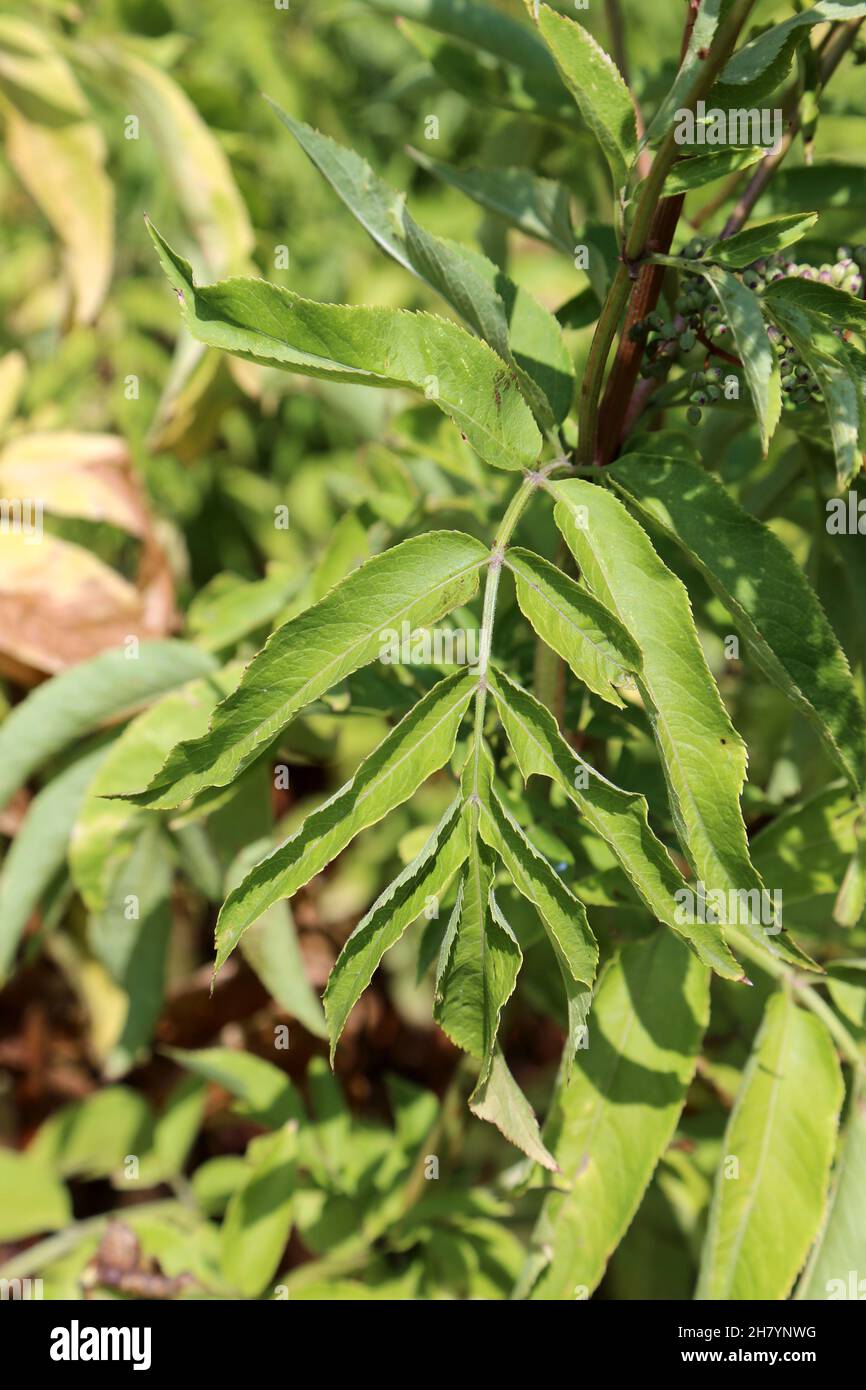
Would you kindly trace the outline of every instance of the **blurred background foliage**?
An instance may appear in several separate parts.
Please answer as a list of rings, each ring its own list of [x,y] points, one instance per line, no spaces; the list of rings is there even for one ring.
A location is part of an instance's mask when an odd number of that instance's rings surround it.
[[[606,173],[594,141],[574,115],[544,117],[502,105],[501,64],[402,20],[390,0],[92,0],[7,0],[0,29],[0,494],[45,498],[45,541],[0,536],[0,725],[3,861],[0,877],[0,1243],[6,1272],[44,1275],[47,1296],[261,1296],[279,1271],[292,1297],[507,1297],[536,1207],[512,1150],[461,1105],[470,1084],[445,1037],[429,1025],[431,981],[415,967],[437,949],[432,924],[420,922],[393,951],[354,1015],[330,1077],[318,996],[339,946],[392,873],[415,853],[451,795],[442,777],[358,841],[289,905],[274,908],[211,989],[212,927],[227,886],[346,778],[436,672],[417,667],[352,680],[295,723],[275,754],[288,785],[261,764],[232,791],[161,818],[98,800],[99,778],[125,765],[138,786],[174,740],[205,724],[223,671],[370,554],[425,528],[454,525],[488,539],[508,482],[486,470],[448,420],[398,395],[281,375],[202,349],[187,338],[144,228],[145,211],[205,279],[254,272],[317,300],[443,309],[432,293],[378,253],[276,120],[261,94],[365,156],[430,230],[479,247],[563,318],[579,375],[612,252]],[[766,880],[784,889],[787,921],[804,942],[819,928],[840,956],[863,954],[862,893],[844,923],[826,925],[857,842],[844,796],[825,792],[815,800],[811,841],[799,821],[788,837],[778,809],[827,785],[827,763],[811,732],[785,701],[723,650],[730,619],[691,572],[687,579],[710,663],[752,754],[745,809]],[[688,1295],[725,1119],[767,991],[760,986],[717,998],[708,1050],[680,1131],[601,1290],[617,1298]],[[863,545],[813,525],[833,469],[783,427],[764,461],[747,410],[701,426],[703,452],[740,499],[779,531],[825,596],[862,685],[866,640]],[[800,141],[756,213],[823,207],[819,237],[798,252],[823,261],[839,241],[864,239],[862,71],[849,64],[825,99],[810,167]],[[592,275],[431,176],[410,150],[461,168],[530,167],[568,189],[577,242],[599,248]],[[583,898],[606,949],[650,927],[608,852],[537,793],[515,791],[512,808]],[[516,901],[508,905],[527,959],[507,1021],[509,1062],[542,1111],[562,1044],[556,969]],[[599,710],[571,691],[566,721],[604,753],[611,776],[648,796],[663,835],[665,795],[649,735],[634,710]],[[675,74],[683,7],[626,3],[627,53],[636,97],[650,111]],[[518,616],[496,629],[516,670],[531,681],[532,638]],[[540,506],[527,519],[528,544],[553,557],[552,521]],[[860,1028],[863,991],[850,971],[838,984]],[[424,1180],[429,1155],[451,1174],[447,1192]],[[610,46],[601,3],[580,18]],[[687,217],[720,190],[715,185],[688,195]],[[141,660],[124,662],[124,644],[137,637]],[[125,918],[128,895],[138,896],[141,918]],[[759,23],[789,11],[765,2]],[[272,1194],[295,1192],[294,1212]]]

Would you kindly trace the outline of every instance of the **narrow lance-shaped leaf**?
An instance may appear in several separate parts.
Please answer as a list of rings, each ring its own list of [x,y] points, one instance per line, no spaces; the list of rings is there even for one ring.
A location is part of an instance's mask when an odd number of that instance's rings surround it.
[[[469,1107],[476,1117],[494,1125],[507,1139],[531,1159],[551,1171],[558,1171],[558,1165],[543,1143],[536,1118],[531,1106],[509,1070],[501,1050],[497,1045],[487,1075],[480,1080],[469,1101]]]
[[[631,673],[641,670],[641,657],[636,645],[617,619],[595,598],[555,566],[526,550],[516,548],[507,550],[505,562],[515,575],[518,603],[524,615],[544,642],[566,661],[576,676],[591,690],[610,703],[621,707],[623,703],[615,688],[629,683]]]
[[[688,461],[643,452],[618,459],[608,471],[616,487],[647,521],[660,527],[696,565],[738,623],[763,672],[812,723],[855,788],[862,787],[866,774],[866,719],[845,656],[819,602],[793,557],[774,532],[741,508],[716,478]]]
[[[404,195],[394,192],[359,155],[293,118],[274,104],[277,115],[375,242],[403,266],[437,291],[490,346],[516,369],[523,394],[543,428],[552,428],[569,410],[573,393],[573,369],[557,321],[532,296],[509,280],[494,264],[481,255],[426,231],[409,215]]]
[[[817,222],[817,211],[782,215],[751,223],[748,227],[728,238],[711,241],[703,250],[702,259],[736,269],[743,269],[757,260],[768,257],[800,239]]]
[[[594,1003],[587,1050],[580,1053],[570,1085],[560,1089],[543,1134],[571,1188],[547,1197],[532,1242],[545,1266],[531,1290],[532,1299],[563,1300],[585,1297],[599,1284],[609,1258],[626,1231],[640,1203],[658,1161],[673,1136],[693,1073],[709,1010],[708,971],[670,934],[659,932],[649,940],[628,946],[603,974]]]
[[[832,294],[830,298],[810,295],[801,300],[782,289],[764,297],[767,310],[776,324],[789,338],[817,379],[822,391],[836,462],[839,491],[847,489],[861,468],[866,437],[866,389],[864,385],[866,359],[850,345],[837,337],[835,329],[854,326],[862,334],[866,320],[849,311],[847,302],[852,296]],[[826,308],[837,304],[841,312],[839,320],[833,323],[826,313]]]
[[[817,4],[767,29],[731,57],[710,94],[710,102],[719,105],[742,107],[758,101],[782,82],[787,74],[795,48],[805,29],[821,24],[862,18],[866,13],[866,5],[855,0],[820,0]]]
[[[332,1058],[349,1013],[368,985],[382,957],[427,905],[428,898],[440,895],[467,857],[469,847],[465,817],[461,813],[462,800],[457,797],[421,851],[381,895],[353,930],[332,970],[324,996],[325,1010],[330,1034]]]
[[[107,746],[101,746],[83,756],[61,772],[36,795],[28,808],[26,816],[0,866],[0,983],[4,980],[29,917],[54,876],[64,865],[71,833],[87,788],[100,764],[109,751]]]
[[[534,464],[541,446],[541,436],[515,378],[514,371],[486,345],[455,324],[428,314],[389,309],[316,303],[263,280],[234,278],[203,287],[194,285],[191,267],[148,225],[166,275],[178,295],[183,321],[197,340],[261,364],[314,377],[378,387],[405,387],[425,395],[456,422],[471,444],[489,464],[513,471]]]
[[[723,269],[695,262],[688,264],[707,279],[733,332],[734,343],[742,364],[757,416],[762,446],[765,456],[781,415],[781,382],[778,361],[768,337],[759,298],[735,276]]]
[[[244,1297],[253,1298],[262,1293],[279,1266],[291,1230],[298,1139],[296,1123],[290,1122],[275,1134],[260,1136],[252,1141],[248,1150],[249,1175],[229,1200],[221,1233],[221,1269],[226,1280]]]
[[[221,967],[249,925],[279,898],[288,898],[320,871],[363,829],[379,820],[393,808],[409,798],[427,777],[447,762],[453,750],[459,724],[478,681],[464,671],[443,680],[414,707],[363,762],[350,781],[308,817],[294,835],[253,867],[228,897],[220,913],[216,931],[217,949],[216,970]]]
[[[618,616],[643,653],[643,673],[638,682],[663,763],[674,821],[685,851],[706,891],[723,893],[741,926],[757,944],[779,958],[811,968],[810,959],[787,939],[774,911],[765,930],[750,898],[741,910],[742,893],[757,893],[760,903],[763,886],[750,861],[739,800],[746,772],[746,748],[730,721],[703,655],[685,587],[660,560],[642,527],[607,489],[578,480],[549,484],[556,501],[555,518],[593,591]]]
[[[708,154],[693,156],[676,162],[667,176],[664,188],[665,195],[670,196],[691,191],[754,164],[765,156],[766,150],[758,145],[737,149],[717,149]]]
[[[431,159],[423,153],[413,149],[410,154],[423,169],[462,192],[482,207],[504,218],[525,234],[546,242],[569,256],[573,256],[576,237],[571,221],[569,192],[566,186],[522,168],[462,169]]]
[[[39,768],[61,750],[99,727],[105,721],[136,710],[160,694],[196,676],[203,676],[215,669],[214,658],[190,645],[176,640],[141,643],[136,660],[130,660],[123,650],[110,650],[57,675],[34,690],[9,713],[0,726],[0,807],[4,806],[17,789]]]
[[[700,1299],[746,1300],[787,1298],[822,1220],[843,1092],[842,1076],[831,1036],[819,1018],[797,1006],[788,990],[771,996],[725,1135],[723,1151],[726,1156],[718,1170],[696,1297]],[[736,1159],[735,1177],[726,1165]]]
[[[145,790],[126,799],[156,808],[176,806],[205,787],[224,786],[245,769],[307,704],[380,653],[387,631],[429,624],[470,599],[478,586],[479,571],[490,555],[479,541],[456,532],[432,532],[406,541],[360,566],[321,600],[276,631],[246,669],[238,689],[215,709],[209,732],[201,738],[176,746],[163,768]]]
[[[829,1207],[819,1236],[797,1290],[796,1297],[814,1300],[862,1299],[866,1290],[866,1157],[866,1086],[862,1075],[855,1078],[846,1122],[835,1166]]]
[[[241,943],[241,949],[247,961],[279,1008],[302,1023],[306,1030],[316,1037],[327,1037],[327,1030],[324,1015],[318,993],[307,978],[304,960],[288,901],[273,902],[245,931]],[[226,886],[231,889],[242,879],[271,844],[270,836],[264,841],[255,841],[239,853],[226,874]],[[232,814],[236,808],[231,802],[227,810]],[[270,770],[262,767],[260,771],[266,775]],[[263,804],[270,811],[267,798]]]
[[[583,906],[533,845],[490,787],[483,798],[480,810],[480,832],[504,864],[516,888],[536,909],[557,960],[565,987],[569,1028],[564,1058],[564,1073],[569,1074],[576,1050],[583,1045],[598,957],[598,949]]]
[[[517,941],[493,898],[492,888],[496,865],[495,857],[487,845],[472,833],[468,857],[441,949],[436,978],[435,1020],[453,1043],[480,1061],[482,1082],[487,1076],[492,1062],[502,1009],[513,992],[522,957]]]
[[[550,49],[563,80],[574,98],[584,119],[599,141],[611,171],[615,194],[625,185],[636,150],[635,114],[630,93],[614,62],[591,35],[578,23],[558,13],[545,4],[535,6],[534,0],[527,0],[530,12],[537,15],[538,26]]]
[[[642,902],[654,917],[680,936],[699,958],[724,978],[740,980],[743,972],[726,945],[717,926],[699,921],[680,923],[675,912],[676,894],[686,885],[666,851],[649,826],[644,796],[622,790],[594,771],[578,757],[562,737],[550,712],[529,694],[498,670],[490,669],[490,683],[504,727],[525,781],[534,773],[549,778],[562,788],[590,826],[607,842]]]

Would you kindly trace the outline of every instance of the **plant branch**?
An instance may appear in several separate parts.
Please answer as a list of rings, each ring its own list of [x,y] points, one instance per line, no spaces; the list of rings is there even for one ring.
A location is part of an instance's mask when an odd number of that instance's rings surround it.
[[[633,280],[637,278],[636,266],[644,257],[666,178],[679,151],[673,125],[659,148],[649,173],[642,185],[634,217],[623,248],[620,265],[609,291],[594,335],[580,392],[579,413],[579,461],[585,464],[596,460],[596,440],[600,397],[608,355],[629,297]],[[683,103],[683,109],[694,110],[697,103],[709,90],[731,53],[756,0],[733,0],[696,78]]]

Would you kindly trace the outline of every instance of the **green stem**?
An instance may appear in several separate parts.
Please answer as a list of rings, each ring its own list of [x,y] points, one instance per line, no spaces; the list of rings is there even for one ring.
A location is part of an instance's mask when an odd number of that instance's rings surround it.
[[[821,1019],[836,1042],[841,1053],[851,1065],[861,1071],[866,1065],[866,1061],[856,1041],[832,1009],[803,976],[759,948],[744,934],[733,927],[727,927],[726,932],[728,943],[735,952],[750,960],[767,974],[790,987],[801,1003]]]
[[[670,169],[679,151],[673,125],[661,145],[641,189],[636,211],[623,249],[622,260],[609,291],[595,331],[581,388],[578,418],[579,426],[579,463],[590,464],[594,461],[600,397],[608,355],[631,290],[632,270],[645,254],[647,236]],[[756,0],[735,0],[720,25],[710,50],[683,104],[683,110],[693,110],[700,99],[706,95],[731,53],[741,30]]]
[[[546,469],[526,474],[519,490],[514,494],[498,527],[492,544],[485,585],[479,647],[479,662],[478,667],[479,683],[475,699],[473,754],[474,762],[472,784],[473,793],[477,795],[480,752],[487,698],[487,683],[486,679],[495,621],[495,611],[503,558],[507,544],[527,504],[552,465],[548,465]]]

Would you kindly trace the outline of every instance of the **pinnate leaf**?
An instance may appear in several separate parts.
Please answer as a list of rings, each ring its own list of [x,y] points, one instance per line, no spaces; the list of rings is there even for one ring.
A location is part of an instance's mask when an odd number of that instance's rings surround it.
[[[349,1013],[368,985],[382,957],[427,905],[428,898],[440,895],[466,859],[469,851],[468,828],[459,796],[452,804],[421,851],[381,895],[353,930],[332,970],[324,996],[324,1002],[330,1037],[332,1058]]]
[[[534,773],[549,778],[562,789],[585,820],[609,845],[636,892],[652,916],[678,934],[703,961],[724,978],[739,979],[743,972],[727,947],[717,927],[705,923],[681,924],[674,913],[675,895],[685,884],[664,847],[649,828],[646,801],[642,795],[622,790],[590,768],[563,739],[549,710],[497,669],[490,668],[490,682],[502,722],[525,781]]]
[[[570,407],[573,393],[573,369],[556,320],[533,297],[509,280],[494,264],[482,256],[425,230],[408,213],[404,195],[393,192],[361,157],[274,106],[277,115],[376,243],[407,269],[437,291],[496,352],[516,370],[522,391],[542,427],[549,428],[562,420]]]

